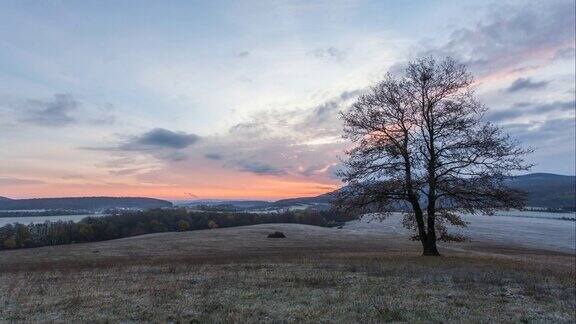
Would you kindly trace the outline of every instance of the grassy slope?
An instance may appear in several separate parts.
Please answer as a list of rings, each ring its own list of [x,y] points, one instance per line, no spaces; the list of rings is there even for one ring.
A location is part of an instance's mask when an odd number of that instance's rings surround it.
[[[283,224],[183,233],[165,233],[106,242],[4,252],[0,256],[0,266],[4,270],[0,276],[0,320],[52,320],[63,321],[97,319],[106,320],[158,321],[175,320],[263,322],[284,321],[378,322],[385,321],[530,321],[573,322],[576,305],[574,255],[550,255],[537,250],[534,255],[512,250],[481,253],[479,246],[461,245],[449,251],[442,258],[426,258],[418,256],[418,246],[397,238],[378,238],[330,229]],[[279,228],[287,234],[287,239],[274,240],[263,238],[264,234]]]

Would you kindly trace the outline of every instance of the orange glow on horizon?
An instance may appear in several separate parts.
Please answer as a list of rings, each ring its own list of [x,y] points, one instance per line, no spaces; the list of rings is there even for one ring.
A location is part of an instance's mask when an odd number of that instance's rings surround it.
[[[137,185],[115,186],[80,184],[74,184],[19,186],[8,188],[0,188],[0,196],[16,199],[58,197],[114,196],[135,197],[146,197],[173,200],[186,200],[193,199],[190,193],[201,199],[246,199],[275,200],[287,198],[316,196],[338,189],[338,184],[321,183],[302,181],[290,181],[277,179],[273,181],[268,180],[237,187],[223,187],[219,186],[193,187],[158,185]]]

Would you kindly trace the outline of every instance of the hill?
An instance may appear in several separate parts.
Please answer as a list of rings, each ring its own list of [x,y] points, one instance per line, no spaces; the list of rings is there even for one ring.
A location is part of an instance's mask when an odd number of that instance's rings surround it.
[[[332,192],[313,197],[306,197],[292,198],[279,200],[271,204],[274,207],[287,207],[295,205],[308,204],[329,204],[333,201],[336,191]]]
[[[528,193],[528,201],[527,205],[531,207],[546,207],[550,208],[567,207],[572,208],[576,207],[576,177],[545,173],[534,173],[516,177],[511,179],[507,183],[510,187],[524,191]]]
[[[576,177],[545,173],[533,173],[515,177],[507,181],[507,185],[512,188],[521,190],[528,193],[527,202],[527,206],[532,207],[557,208],[576,208]],[[330,204],[334,198],[335,192],[329,193],[313,197],[306,197],[285,199],[277,201],[272,204],[275,207],[285,207],[295,205],[318,204]]]
[[[205,206],[232,206],[238,208],[252,209],[265,208],[269,207],[273,204],[269,201],[253,200],[213,200],[208,199],[206,200],[198,200],[183,202],[177,205],[190,207]]]
[[[140,197],[68,197],[66,198],[46,198],[24,199],[0,199],[0,210],[24,210],[47,209],[93,210],[117,208],[135,208],[142,209],[168,207],[172,207],[172,203],[164,200]]]

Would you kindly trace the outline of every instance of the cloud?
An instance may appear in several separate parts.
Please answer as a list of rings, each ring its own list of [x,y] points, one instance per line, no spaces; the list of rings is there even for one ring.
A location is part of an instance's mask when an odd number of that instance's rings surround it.
[[[141,171],[143,169],[139,168],[128,168],[126,169],[115,170],[111,170],[108,172],[112,175],[118,176],[129,175],[133,175]]]
[[[574,60],[576,55],[576,49],[573,47],[569,47],[565,48],[562,48],[556,51],[554,58],[554,59],[563,60]]]
[[[336,61],[336,62],[340,62],[344,60],[346,52],[333,46],[329,46],[331,47],[323,48],[319,48],[309,52],[307,54],[314,57],[318,59]]]
[[[360,90],[349,90],[331,97],[312,107],[260,111],[254,114],[249,118],[229,128],[228,132],[222,135],[203,138],[203,145],[193,149],[202,153],[201,157],[214,161],[220,162],[220,166],[229,169],[253,173],[259,175],[295,177],[315,179],[334,182],[333,170],[337,160],[337,155],[342,152],[345,145],[341,138],[341,123],[338,112],[347,108],[353,99],[360,95]],[[199,152],[188,152],[192,157]]]
[[[70,174],[72,175],[64,175],[60,178],[62,179],[67,180],[80,180],[87,179],[87,177],[82,175]]]
[[[183,149],[199,141],[200,140],[200,136],[183,132],[176,132],[161,128],[155,128],[139,136],[132,137],[129,141],[120,146],[121,149],[132,151],[141,151],[159,149]]]
[[[204,155],[207,159],[214,160],[221,160],[223,157],[223,155],[216,153],[207,153]]]
[[[530,162],[536,163],[539,171],[573,175],[576,170],[576,163],[574,151],[576,144],[574,116],[563,118],[555,118],[550,115],[551,119],[509,124],[503,125],[504,129],[514,138],[520,141],[521,144],[529,146],[535,149],[534,153],[530,154],[527,158]]]
[[[426,49],[423,54],[430,54],[440,57],[449,55],[457,57],[468,65],[474,73],[479,74],[494,73],[503,69],[512,69],[525,64],[533,60],[549,60],[554,58],[558,51],[565,48],[569,44],[574,44],[574,31],[576,27],[574,5],[573,1],[548,1],[539,3],[526,3],[519,6],[499,6],[492,8],[486,18],[472,26],[457,29],[453,31],[448,42],[441,46],[431,49]]]
[[[175,162],[183,161],[187,159],[188,157],[189,156],[185,153],[180,151],[171,151],[173,152],[164,153],[160,153],[156,155],[157,157],[163,160],[169,160]]]
[[[29,185],[44,184],[45,182],[38,180],[25,179],[9,177],[0,177],[0,185],[3,186],[12,186]]]
[[[31,106],[36,107],[26,111],[22,121],[49,127],[56,127],[65,126],[73,123],[77,120],[71,115],[78,108],[80,104],[76,101],[72,95],[66,94],[56,94],[51,101],[43,101],[33,100],[29,101]]]
[[[515,123],[502,126],[515,138],[526,144],[536,148],[535,154],[547,158],[545,153],[553,151],[561,151],[572,152],[571,157],[573,160],[574,154],[575,137],[574,136],[575,128],[574,118],[555,118],[543,121],[535,121],[523,123]],[[570,167],[575,167],[572,163]]]
[[[339,118],[339,112],[344,108],[343,104],[359,96],[361,90],[354,90],[350,91],[344,91],[338,96],[312,108],[310,112],[301,126],[306,129],[310,129],[317,133],[316,135],[322,135],[332,136],[341,134],[341,126]]]
[[[273,175],[278,176],[285,175],[286,171],[281,169],[262,162],[246,161],[240,161],[236,163],[239,171],[248,172],[263,175]]]
[[[116,123],[117,119],[113,112],[117,108],[113,105],[109,103],[102,106],[99,106],[94,114],[96,116],[89,119],[85,121],[94,125],[110,125]]]
[[[357,90],[346,91],[342,92],[339,96],[339,98],[341,101],[345,101],[350,99],[354,99],[358,97],[362,91],[357,89]]]
[[[487,115],[487,119],[494,122],[501,122],[521,117],[536,116],[541,116],[547,113],[551,113],[552,112],[556,114],[568,112],[574,113],[576,106],[576,100],[571,100],[569,101],[556,101],[548,103],[527,103],[525,102],[517,103],[505,110],[491,112]]]
[[[240,58],[245,58],[249,56],[250,54],[250,52],[248,51],[243,51],[237,54],[239,55],[236,55]]]
[[[128,150],[116,149],[115,153],[137,157],[136,152],[155,158],[161,164],[153,164],[148,168],[150,172],[140,172],[134,175],[141,181],[186,184],[181,174],[193,171],[210,174],[219,172],[233,177],[239,171],[238,177],[247,177],[246,173],[262,176],[261,183],[271,183],[268,181],[282,181],[282,183],[307,183],[312,182],[317,184],[334,185],[338,182],[334,174],[338,160],[338,154],[342,153],[347,144],[341,140],[341,123],[338,112],[347,108],[351,102],[361,91],[349,90],[336,94],[313,106],[307,107],[298,107],[258,111],[244,120],[230,127],[227,132],[203,137],[200,143],[179,149],[154,149],[142,148],[142,139],[149,136],[132,137],[120,145]],[[187,159],[179,160],[167,153],[184,155]],[[133,168],[136,163],[130,163],[131,167],[114,165],[114,169]],[[211,180],[216,183],[225,180],[216,178]],[[270,177],[282,177],[274,180]]]
[[[140,135],[125,137],[112,145],[95,147],[79,147],[79,149],[86,150],[109,152],[111,155],[109,160],[96,166],[107,169],[110,175],[135,175],[162,167],[162,165],[180,162],[186,160],[191,152],[185,150],[200,141],[201,137],[195,134],[172,131],[161,128],[154,128]]]
[[[104,104],[89,102],[80,102],[74,95],[66,93],[57,93],[46,99],[34,99],[18,96],[2,96],[0,99],[0,124],[4,130],[11,129],[11,130],[20,131],[21,127],[35,125],[50,128],[60,128],[68,126],[77,126],[96,127],[100,128],[109,127],[116,123],[117,119],[115,112],[117,110],[115,106],[109,103]]]
[[[252,120],[247,122],[242,122],[235,125],[228,129],[228,133],[232,136],[239,136],[254,137],[258,138],[264,135],[269,131],[269,127],[264,120],[258,120],[261,119],[257,117]]]
[[[549,81],[532,81],[531,78],[517,78],[505,91],[511,93],[526,90],[535,90],[544,88],[548,85]]]

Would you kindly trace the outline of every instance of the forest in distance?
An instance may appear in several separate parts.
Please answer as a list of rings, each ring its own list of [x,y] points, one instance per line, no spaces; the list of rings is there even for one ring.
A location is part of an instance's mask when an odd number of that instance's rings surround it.
[[[107,216],[85,218],[79,222],[67,221],[46,222],[26,225],[20,223],[8,224],[0,228],[0,250],[20,248],[26,248],[77,243],[101,241],[152,233],[199,230],[271,223],[290,223],[332,227],[341,226],[352,218],[343,213],[332,210],[328,211],[314,210],[289,211],[271,214],[207,212],[199,212],[189,211],[183,208],[175,209],[152,209],[144,211],[129,211]]]

